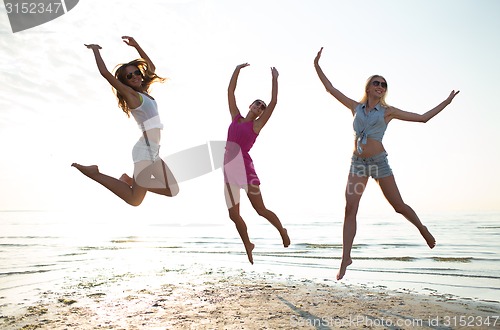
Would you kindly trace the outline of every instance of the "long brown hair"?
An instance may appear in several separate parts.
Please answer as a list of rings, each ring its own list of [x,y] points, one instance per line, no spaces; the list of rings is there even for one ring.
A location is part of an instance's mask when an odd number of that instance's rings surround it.
[[[141,72],[142,77],[143,81],[141,86],[143,92],[149,93],[149,89],[151,84],[155,82],[163,82],[167,79],[160,77],[153,72],[149,69],[148,64],[144,59],[137,59],[124,64],[117,65],[115,73],[115,78],[126,85],[128,85],[126,76],[125,72],[125,68],[129,66],[134,66],[138,68]],[[130,116],[130,109],[127,104],[122,94],[118,92],[114,87],[113,90],[116,96],[118,101],[118,105],[129,118]]]

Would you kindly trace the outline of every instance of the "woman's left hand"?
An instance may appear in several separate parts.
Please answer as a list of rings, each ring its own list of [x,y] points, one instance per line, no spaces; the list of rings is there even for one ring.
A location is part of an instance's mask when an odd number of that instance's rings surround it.
[[[278,78],[279,74],[279,73],[275,67],[271,67],[272,77],[274,78]]]
[[[128,45],[134,47],[138,46],[138,44],[134,38],[129,36],[122,36],[123,41]]]
[[[456,91],[455,93],[455,90],[452,90],[450,94],[447,99],[447,100],[450,104],[454,98],[460,91]]]

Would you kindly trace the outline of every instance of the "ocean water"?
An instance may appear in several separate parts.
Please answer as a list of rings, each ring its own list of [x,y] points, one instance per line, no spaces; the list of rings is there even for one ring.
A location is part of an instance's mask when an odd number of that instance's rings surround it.
[[[241,270],[306,281],[317,281],[324,284],[339,285],[335,278],[340,261],[342,220],[329,215],[288,218],[285,224],[293,243],[288,249],[283,248],[278,232],[268,223],[256,215],[246,217],[251,239],[256,245],[254,252],[254,265],[249,264],[237,232],[230,220],[200,223],[185,221],[180,222],[153,220],[139,222],[127,218],[127,213],[112,217],[96,212],[71,212],[5,211],[0,213],[0,310],[15,306],[21,301],[35,299],[40,292],[54,290],[71,281],[95,280],[96,274],[142,274],[180,267],[213,270]],[[399,290],[449,297],[500,303],[500,213],[464,213],[426,216],[426,223],[439,243],[434,250],[428,248],[416,229],[397,215],[358,217],[358,230],[352,255],[353,261],[340,285],[358,285],[384,289]]]

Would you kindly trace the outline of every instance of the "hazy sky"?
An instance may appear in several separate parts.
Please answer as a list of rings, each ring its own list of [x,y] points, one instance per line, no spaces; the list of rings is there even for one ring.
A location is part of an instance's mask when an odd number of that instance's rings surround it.
[[[278,212],[302,214],[334,214],[341,218],[344,206],[344,192],[353,144],[352,118],[351,113],[325,91],[314,70],[313,60],[320,47],[324,47],[321,66],[334,85],[350,98],[361,99],[366,78],[373,74],[382,74],[389,82],[388,103],[402,109],[422,113],[442,102],[454,88],[461,91],[450,106],[426,124],[391,121],[384,139],[390,162],[403,197],[418,213],[500,210],[499,145],[500,108],[494,96],[500,91],[500,19],[500,2],[489,0],[340,1],[336,0],[185,0],[80,0],[79,4],[66,15],[43,25],[13,35],[4,6],[0,5],[0,146],[2,153],[0,165],[0,210],[25,209],[95,208],[110,212],[131,210],[129,206],[70,166],[72,162],[99,165],[102,172],[115,176],[132,171],[131,149],[140,134],[133,119],[128,119],[118,107],[109,85],[98,73],[92,52],[84,47],[83,43],[99,43],[102,47],[102,55],[109,69],[139,56],[120,40],[122,35],[134,36],[156,64],[158,74],[170,78],[167,83],[153,85],[152,94],[157,100],[164,125],[161,155],[165,156],[213,140],[225,140],[230,119],[227,103],[227,86],[235,65],[246,62],[252,64],[241,71],[237,91],[237,101],[242,113],[255,98],[270,99],[272,65],[280,72],[278,104],[273,116],[261,133],[251,153],[262,184],[261,188],[267,205]],[[158,211],[164,217],[210,215],[226,217],[221,170],[183,183],[179,195],[172,199],[149,194],[139,208]],[[361,203],[362,212],[393,212],[372,179]]]

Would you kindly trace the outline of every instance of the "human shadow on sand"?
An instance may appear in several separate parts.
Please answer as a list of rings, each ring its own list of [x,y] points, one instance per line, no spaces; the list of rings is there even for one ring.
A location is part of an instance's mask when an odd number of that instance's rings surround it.
[[[320,330],[331,330],[330,326],[325,325],[328,320],[324,318],[319,317],[312,314],[299,308],[290,302],[283,298],[279,296],[276,297],[291,309],[298,314],[296,319],[290,318],[290,324],[296,323],[297,326],[302,325],[306,325],[315,327],[315,329]]]

